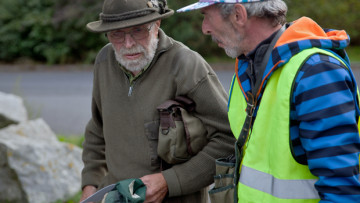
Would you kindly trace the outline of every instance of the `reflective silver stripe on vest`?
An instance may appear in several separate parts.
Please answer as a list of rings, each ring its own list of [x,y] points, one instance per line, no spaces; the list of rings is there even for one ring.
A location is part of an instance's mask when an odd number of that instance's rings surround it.
[[[241,169],[241,174],[239,180],[242,184],[269,194],[276,197],[283,199],[320,199],[317,191],[314,186],[317,179],[298,180],[288,180],[278,179],[269,174],[247,167],[243,165]]]

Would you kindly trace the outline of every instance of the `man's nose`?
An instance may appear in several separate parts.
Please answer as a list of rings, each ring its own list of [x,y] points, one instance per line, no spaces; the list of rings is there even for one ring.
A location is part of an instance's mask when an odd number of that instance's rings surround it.
[[[136,44],[136,43],[132,36],[130,35],[132,34],[126,33],[124,37],[125,37],[124,42],[125,49],[126,48],[130,48]]]
[[[202,30],[203,34],[208,35],[210,35],[210,31],[208,23],[205,21],[205,18],[202,23]]]

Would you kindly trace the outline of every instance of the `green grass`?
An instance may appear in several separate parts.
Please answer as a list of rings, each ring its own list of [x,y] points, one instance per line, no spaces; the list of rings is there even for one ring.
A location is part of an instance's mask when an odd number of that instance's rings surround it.
[[[55,203],[76,203],[80,202],[80,200],[82,193],[80,190],[76,195],[72,197],[68,200],[63,201],[61,200],[56,201]]]
[[[57,135],[59,141],[73,144],[77,146],[82,148],[82,144],[84,140],[84,136],[82,135]]]
[[[57,135],[59,141],[73,144],[77,146],[82,148],[82,144],[84,140],[84,136],[82,135]],[[69,199],[64,201],[63,200],[59,200],[54,203],[78,203],[80,200],[82,192],[80,190],[78,193]]]

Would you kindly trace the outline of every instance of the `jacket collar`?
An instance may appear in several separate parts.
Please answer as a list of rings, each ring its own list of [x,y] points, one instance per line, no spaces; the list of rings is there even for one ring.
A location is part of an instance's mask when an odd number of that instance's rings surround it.
[[[267,64],[264,73],[260,76],[256,76],[258,81],[261,77],[262,90],[274,71],[281,67],[289,61],[291,57],[304,50],[315,47],[323,49],[330,49],[338,52],[348,63],[349,61],[347,55],[343,50],[350,42],[349,36],[342,30],[340,31],[327,29],[323,29],[315,22],[309,18],[303,17],[295,21],[286,25],[286,29],[276,43]],[[251,89],[248,78],[243,76],[249,66],[249,60],[244,60],[253,57],[256,62],[258,57],[262,60],[261,54],[258,54],[259,48],[265,45],[269,39],[266,39],[261,43],[246,57],[242,56],[238,57],[236,62],[239,77],[237,79],[239,84],[244,91]]]
[[[159,41],[156,53],[155,55],[159,55],[158,54],[163,52],[169,49],[173,46],[173,42],[171,38],[167,36],[161,28],[159,28],[159,32],[158,37],[159,35]]]

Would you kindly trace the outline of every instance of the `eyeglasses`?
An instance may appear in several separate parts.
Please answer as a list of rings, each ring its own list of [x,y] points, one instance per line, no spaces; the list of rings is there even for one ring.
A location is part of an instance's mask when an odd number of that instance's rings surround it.
[[[149,36],[149,33],[154,23],[153,23],[148,27],[143,26],[141,27],[137,27],[131,30],[132,31],[125,32],[120,30],[116,30],[108,32],[107,35],[111,41],[118,42],[116,43],[121,43],[125,41],[125,38],[126,34],[129,34],[133,39],[138,40],[143,39]]]

